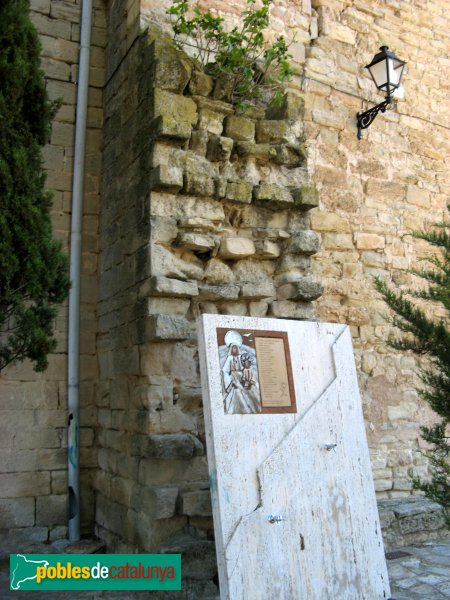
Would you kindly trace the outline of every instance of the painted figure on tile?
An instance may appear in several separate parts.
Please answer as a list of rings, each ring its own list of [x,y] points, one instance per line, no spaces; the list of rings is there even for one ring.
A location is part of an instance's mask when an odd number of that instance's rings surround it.
[[[225,412],[229,414],[248,414],[261,412],[261,401],[256,362],[256,353],[249,333],[241,335],[238,331],[230,330],[224,335],[224,345],[219,346],[219,355],[222,372],[224,407]],[[247,338],[244,344],[243,336]]]

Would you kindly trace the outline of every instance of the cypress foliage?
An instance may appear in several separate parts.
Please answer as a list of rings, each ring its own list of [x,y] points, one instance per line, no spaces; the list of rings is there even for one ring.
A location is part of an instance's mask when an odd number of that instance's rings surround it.
[[[375,279],[375,285],[385,301],[395,314],[391,321],[398,329],[407,335],[397,339],[391,339],[387,341],[391,347],[401,350],[410,350],[419,355],[427,356],[429,366],[420,370],[419,374],[424,386],[418,392],[430,405],[440,418],[439,422],[430,427],[421,427],[422,436],[432,447],[427,452],[431,468],[431,480],[412,479],[414,487],[423,491],[425,495],[443,506],[447,525],[450,529],[450,328],[450,221],[434,224],[434,229],[430,231],[413,232],[412,236],[426,241],[441,250],[441,255],[432,258],[428,267],[421,270],[410,271],[428,283],[426,290],[399,292],[394,291],[381,279]],[[429,318],[414,300],[416,299],[442,304],[447,314],[445,319]]]
[[[52,120],[59,104],[49,101],[40,64],[40,45],[37,33],[30,20],[28,0],[3,0],[0,4],[0,370],[10,363],[30,358],[36,371],[43,371],[47,365],[47,354],[57,346],[53,333],[53,323],[56,313],[56,305],[66,298],[69,286],[67,257],[61,252],[61,244],[53,238],[50,212],[52,195],[44,189],[45,175],[43,171],[42,148],[49,140]]]

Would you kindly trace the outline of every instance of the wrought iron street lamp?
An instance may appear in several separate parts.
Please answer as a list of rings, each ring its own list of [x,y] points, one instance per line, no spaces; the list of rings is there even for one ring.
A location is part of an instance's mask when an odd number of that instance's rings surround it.
[[[377,88],[386,94],[385,100],[367,111],[357,113],[358,140],[362,138],[362,130],[369,127],[379,112],[385,112],[387,108],[391,105],[395,92],[400,88],[404,67],[406,62],[401,60],[386,46],[382,46],[379,53],[375,55],[370,64],[366,66]]]

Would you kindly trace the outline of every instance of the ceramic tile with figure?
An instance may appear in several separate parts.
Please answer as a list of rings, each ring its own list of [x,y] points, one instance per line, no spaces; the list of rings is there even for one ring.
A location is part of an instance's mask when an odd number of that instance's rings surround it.
[[[217,328],[218,349],[221,375],[224,410],[226,414],[246,414],[296,412],[296,406],[288,341],[286,333],[264,331]]]

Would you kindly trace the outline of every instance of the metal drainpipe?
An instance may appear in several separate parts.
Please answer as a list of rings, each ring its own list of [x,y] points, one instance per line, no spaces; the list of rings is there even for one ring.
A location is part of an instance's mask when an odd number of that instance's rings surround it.
[[[92,10],[92,0],[82,0],[81,13],[81,23],[75,134],[73,173],[71,230],[70,247],[70,274],[71,288],[69,294],[68,336],[68,478],[69,510],[68,533],[70,542],[77,542],[80,538],[80,504],[79,481],[79,336],[80,324],[80,281],[83,199],[88,91]]]

